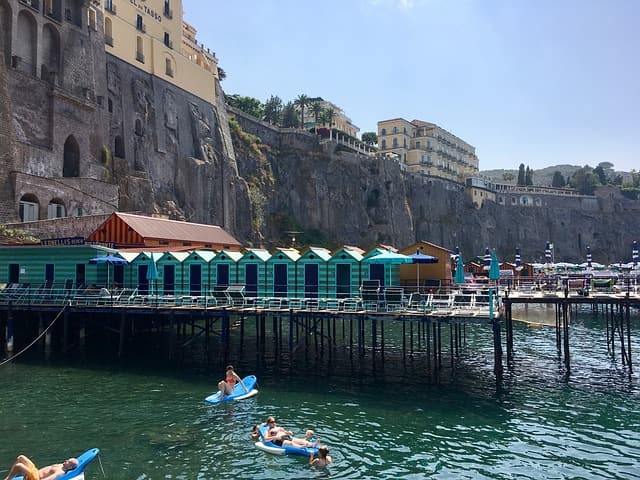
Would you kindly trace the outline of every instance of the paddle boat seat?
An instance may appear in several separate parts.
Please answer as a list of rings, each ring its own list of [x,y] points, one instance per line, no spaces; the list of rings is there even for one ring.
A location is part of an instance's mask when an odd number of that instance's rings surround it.
[[[88,464],[96,458],[99,453],[99,449],[95,448],[88,450],[77,457],[78,465],[75,469],[67,471],[66,473],[56,479],[57,480],[84,480],[84,471]],[[24,480],[24,476],[16,476],[11,480]]]

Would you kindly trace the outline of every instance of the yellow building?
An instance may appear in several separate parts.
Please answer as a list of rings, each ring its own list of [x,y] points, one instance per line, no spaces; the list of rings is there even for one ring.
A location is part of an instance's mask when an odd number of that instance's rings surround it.
[[[332,103],[321,98],[311,98],[311,104],[307,105],[304,112],[304,125],[307,129],[315,127],[321,128],[324,127],[328,128],[329,127],[328,123],[324,123],[319,119],[318,125],[315,124],[315,116],[312,110],[312,104],[316,102],[320,104],[321,108],[325,111],[331,109],[335,115],[333,118],[332,127],[357,139],[360,129],[351,120],[340,107]]]
[[[408,172],[440,177],[464,184],[466,178],[478,176],[479,163],[473,146],[435,124],[418,120],[408,121],[401,118],[397,118],[378,122],[378,145],[380,153],[393,153],[397,155],[401,164],[405,166]]]
[[[215,103],[215,80],[217,76],[217,61],[215,55],[203,46],[199,46],[195,38],[196,32],[194,28],[183,21],[182,0],[106,0],[103,5],[106,52],[146,72],[173,84],[211,103]]]
[[[481,208],[486,200],[487,201],[496,202],[496,184],[487,179],[475,177],[466,178],[466,192],[472,200],[476,208]]]

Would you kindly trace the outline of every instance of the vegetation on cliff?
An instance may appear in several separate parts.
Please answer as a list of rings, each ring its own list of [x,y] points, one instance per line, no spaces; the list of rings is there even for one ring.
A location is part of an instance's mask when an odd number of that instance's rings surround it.
[[[7,228],[5,225],[0,225],[0,244],[25,243],[37,243],[40,241],[23,230]]]

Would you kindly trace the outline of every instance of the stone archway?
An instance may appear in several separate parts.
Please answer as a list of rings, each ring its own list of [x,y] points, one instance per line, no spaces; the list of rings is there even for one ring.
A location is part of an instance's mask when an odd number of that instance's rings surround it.
[[[63,177],[78,177],[80,173],[80,151],[79,146],[74,136],[70,135],[65,142],[64,146],[63,163]]]
[[[17,31],[17,41],[15,47],[16,64],[14,66],[18,69],[32,75],[36,75],[37,47],[37,24],[33,15],[26,10],[21,10],[18,16]]]
[[[42,74],[41,76],[43,80],[55,83],[55,77],[59,75],[60,63],[60,36],[58,30],[50,23],[46,23],[43,28],[43,45],[42,68]]]

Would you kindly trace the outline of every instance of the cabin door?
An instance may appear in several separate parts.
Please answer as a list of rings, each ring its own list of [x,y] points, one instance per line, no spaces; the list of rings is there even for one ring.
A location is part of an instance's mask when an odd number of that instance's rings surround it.
[[[52,285],[54,281],[55,271],[55,265],[53,264],[45,264],[45,280],[47,284]]]
[[[380,286],[385,286],[385,264],[370,264],[370,268],[369,275],[370,280],[379,280]]]
[[[141,295],[149,295],[149,280],[147,279],[148,265],[146,264],[139,264],[138,267],[138,293]]]
[[[288,271],[287,264],[274,264],[274,297],[287,297],[288,285],[287,273]]]
[[[351,282],[351,264],[336,264],[336,294],[337,298],[347,298],[350,296]]]
[[[318,298],[319,274],[319,269],[317,264],[305,264],[304,277],[304,296],[307,298]]]
[[[76,276],[75,274],[76,288],[78,288],[84,286],[85,286],[86,279],[85,274],[85,264],[76,264]]]
[[[8,282],[11,283],[19,283],[19,279],[20,269],[19,264],[9,264],[9,273]]]
[[[113,285],[118,287],[122,287],[124,284],[124,265],[118,264],[117,264],[113,266]]]
[[[251,297],[256,297],[258,290],[258,273],[256,264],[247,264],[245,267],[245,290],[246,296]]]
[[[175,265],[164,265],[163,272],[163,295],[174,295],[175,291]]]
[[[190,294],[193,296],[201,296],[202,287],[201,265],[197,264],[191,264],[190,267]]]
[[[229,264],[217,264],[217,286],[229,286]]]

